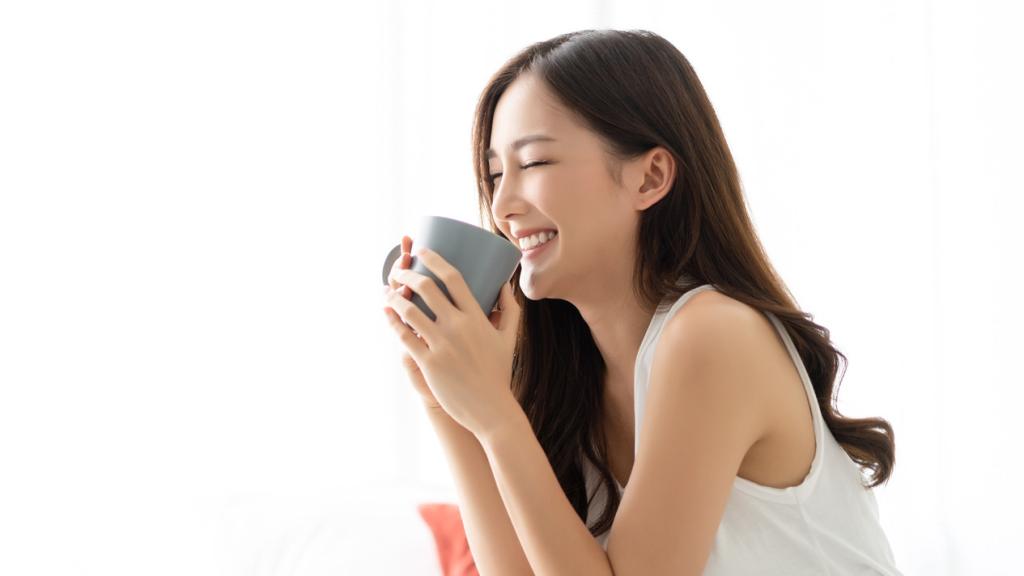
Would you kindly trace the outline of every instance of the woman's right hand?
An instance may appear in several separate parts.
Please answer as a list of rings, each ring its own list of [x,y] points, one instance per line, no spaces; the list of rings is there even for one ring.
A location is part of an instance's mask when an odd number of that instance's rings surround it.
[[[443,410],[427,383],[423,374],[416,362],[407,351],[403,351],[401,359],[402,364],[414,388],[421,396],[426,407],[432,409]],[[401,243],[401,257],[395,260],[388,277],[388,285],[385,289],[385,293],[400,292],[401,296],[410,299],[412,294],[412,289],[399,283],[394,278],[395,273],[401,269],[408,269],[411,265],[411,258],[412,238],[403,235]],[[403,322],[401,318],[394,309],[387,307],[387,314],[391,315],[393,320]]]

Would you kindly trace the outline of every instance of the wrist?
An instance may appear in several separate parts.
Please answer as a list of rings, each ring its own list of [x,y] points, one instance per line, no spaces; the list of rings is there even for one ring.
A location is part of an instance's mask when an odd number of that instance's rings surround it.
[[[424,404],[424,411],[427,415],[428,419],[436,426],[443,426],[446,428],[451,428],[468,432],[460,423],[453,418],[440,405],[432,405]]]
[[[526,414],[517,401],[513,400],[507,409],[502,412],[503,416],[495,419],[492,425],[476,434],[478,440],[484,447],[492,447],[509,439],[520,439],[525,434],[533,434],[532,427]]]

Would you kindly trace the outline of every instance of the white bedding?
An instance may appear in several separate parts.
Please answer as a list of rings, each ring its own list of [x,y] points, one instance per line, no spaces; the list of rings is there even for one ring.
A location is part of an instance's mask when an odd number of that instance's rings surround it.
[[[249,576],[314,576],[415,575],[434,576],[441,574],[440,566],[431,532],[417,512],[414,501],[399,500],[388,503],[372,502],[356,503],[317,513],[286,511],[268,506],[262,507],[251,504],[234,508],[227,520],[229,528],[230,569],[225,573]]]

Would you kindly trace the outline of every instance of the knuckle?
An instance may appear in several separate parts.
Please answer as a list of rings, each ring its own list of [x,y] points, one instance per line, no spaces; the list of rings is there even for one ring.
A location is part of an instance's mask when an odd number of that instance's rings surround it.
[[[454,269],[447,267],[441,268],[437,274],[446,286],[450,285],[454,278]]]

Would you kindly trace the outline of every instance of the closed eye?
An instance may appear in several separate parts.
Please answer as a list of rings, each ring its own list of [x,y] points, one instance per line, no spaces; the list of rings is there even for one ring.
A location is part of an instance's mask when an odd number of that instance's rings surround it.
[[[522,169],[526,169],[534,166],[541,165],[545,165],[551,163],[547,161],[536,161],[538,162],[533,162],[520,167]],[[503,174],[499,172],[488,176],[488,180],[493,184],[494,180]]]

